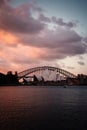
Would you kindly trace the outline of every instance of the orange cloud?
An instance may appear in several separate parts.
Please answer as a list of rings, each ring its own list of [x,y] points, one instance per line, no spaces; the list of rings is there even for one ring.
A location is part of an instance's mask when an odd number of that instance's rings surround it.
[[[41,53],[41,49],[33,47],[29,47],[29,55],[33,58],[39,59],[37,58],[39,58]]]
[[[0,30],[0,42],[6,44],[12,45],[17,44],[18,40],[18,38],[14,35],[10,33],[6,32],[2,30]]]
[[[42,52],[42,50],[40,48],[37,48],[37,47],[31,47],[31,46],[23,46],[23,44],[22,45],[20,44],[17,46],[17,50],[15,50],[15,48],[12,48],[12,51],[14,54],[16,54],[16,57],[18,55],[19,52],[19,57],[21,58],[22,56],[23,58],[25,57],[26,58],[28,59],[28,58],[38,59],[39,58]],[[24,53],[21,55],[21,52]],[[17,51],[17,50],[19,50]]]

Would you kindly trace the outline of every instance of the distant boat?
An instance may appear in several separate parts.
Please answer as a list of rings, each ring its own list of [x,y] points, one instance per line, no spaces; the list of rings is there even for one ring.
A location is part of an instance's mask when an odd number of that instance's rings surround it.
[[[64,85],[64,88],[67,88],[67,85]]]

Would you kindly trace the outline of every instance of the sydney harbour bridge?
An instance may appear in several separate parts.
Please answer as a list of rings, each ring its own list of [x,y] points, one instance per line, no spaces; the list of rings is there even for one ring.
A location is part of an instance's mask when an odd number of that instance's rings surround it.
[[[34,75],[35,75],[40,81],[43,77],[45,81],[47,80],[48,81],[52,81],[53,80],[54,81],[63,80],[67,78],[76,78],[76,75],[73,74],[67,71],[56,67],[46,66],[39,66],[41,67],[36,67],[28,69],[18,73],[18,76],[19,80],[22,79],[26,79],[27,81],[33,79]]]

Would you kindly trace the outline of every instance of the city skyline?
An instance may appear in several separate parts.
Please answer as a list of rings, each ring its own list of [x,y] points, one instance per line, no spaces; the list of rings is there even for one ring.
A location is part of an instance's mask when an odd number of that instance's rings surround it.
[[[87,74],[87,41],[87,19],[86,15],[87,9],[87,1],[85,0],[48,0],[49,1],[43,0],[4,0],[0,1],[0,72],[6,72],[10,70],[15,71],[21,71],[35,66],[39,66],[48,65],[64,69],[75,74],[84,73],[82,74]]]

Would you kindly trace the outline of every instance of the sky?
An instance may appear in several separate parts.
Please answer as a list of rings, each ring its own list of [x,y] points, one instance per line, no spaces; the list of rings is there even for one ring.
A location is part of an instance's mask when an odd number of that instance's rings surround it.
[[[87,9],[87,0],[0,0],[0,72],[5,73],[7,73],[7,71],[16,71],[20,72],[27,69],[38,66],[51,66],[60,68],[68,71],[75,74],[87,74],[87,23],[87,13],[86,15]]]

